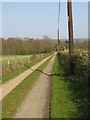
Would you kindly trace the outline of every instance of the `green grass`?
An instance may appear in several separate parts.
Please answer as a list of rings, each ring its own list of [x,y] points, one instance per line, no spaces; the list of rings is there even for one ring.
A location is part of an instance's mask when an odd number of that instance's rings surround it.
[[[22,82],[13,90],[10,92],[11,93],[7,95],[2,101],[2,117],[5,118],[12,118],[15,114],[17,109],[20,105],[22,101],[23,101],[25,97],[28,93],[31,88],[32,90],[32,88],[34,84],[38,78],[40,74],[40,72],[36,70],[31,74]],[[48,60],[39,67],[38,69],[42,71],[49,62],[51,59]]]
[[[80,87],[79,84],[78,79],[73,76],[69,75],[68,71],[66,71],[61,62],[58,56],[57,56],[55,60],[55,61],[53,69],[52,83],[51,90],[51,110],[50,117],[53,118],[87,118],[88,114],[88,102],[86,96],[87,96],[86,94],[88,94],[84,91],[86,86],[87,85],[83,84]],[[85,96],[84,94],[85,93]]]
[[[42,57],[44,58],[38,58],[40,59],[36,60],[33,62],[27,65],[28,66],[27,68],[26,66],[25,66],[17,69],[13,71],[8,74],[3,76],[2,79],[2,83],[4,83],[10,80],[11,79],[15,78],[17,76],[22,73],[26,70],[28,69],[28,67],[32,67],[34,65],[39,62],[45,58],[47,57]]]

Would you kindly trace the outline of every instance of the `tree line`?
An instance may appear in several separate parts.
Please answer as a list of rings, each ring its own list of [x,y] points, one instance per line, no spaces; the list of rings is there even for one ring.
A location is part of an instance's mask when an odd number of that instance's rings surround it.
[[[44,40],[39,40],[29,39],[25,40],[18,38],[7,38],[9,39],[4,40],[6,39],[2,39],[2,54],[5,55],[25,55],[34,54],[38,53],[36,54],[41,53],[48,53],[54,50],[55,48],[55,42],[52,40],[50,40],[46,39],[48,40],[42,39]]]

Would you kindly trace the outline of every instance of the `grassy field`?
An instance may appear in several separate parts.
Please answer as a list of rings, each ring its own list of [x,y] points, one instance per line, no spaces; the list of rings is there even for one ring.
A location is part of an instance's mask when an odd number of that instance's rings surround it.
[[[46,55],[45,56],[40,58],[40,57],[34,60],[31,63],[28,63],[26,65],[20,67],[20,68],[15,69],[14,71],[11,71],[10,73],[7,74],[2,76],[2,81],[1,82],[4,83],[7,82],[8,80],[12,79],[17,76],[21,73],[28,69],[28,67],[32,67],[33,65],[39,62],[48,56]],[[24,57],[24,56],[23,57]],[[11,57],[12,58],[12,57]],[[28,66],[28,67],[27,66]]]
[[[80,81],[74,76],[69,74],[69,73],[65,68],[62,63],[58,55],[55,60],[53,71],[52,81],[51,92],[51,110],[50,117],[53,118],[70,118],[68,119],[73,118],[88,118],[88,95],[87,88],[87,84],[85,81],[84,83]]]
[[[35,70],[32,74],[31,74],[21,83],[19,84],[21,85],[19,85],[9,94],[2,100],[2,117],[5,118],[9,118],[13,117],[17,109],[20,105],[22,101],[23,101],[25,97],[28,93],[29,90],[32,89],[32,88],[34,84],[38,78],[40,74],[40,72]],[[49,63],[50,59],[48,60],[39,67],[38,69],[42,71],[48,63]]]
[[[9,56],[5,55],[3,56],[2,57],[2,64],[4,65],[8,65],[8,59],[10,63],[10,64],[14,64],[22,62],[28,59],[29,61],[31,59],[32,55],[7,55]]]
[[[2,74],[3,76],[8,74],[13,71],[21,67],[25,66],[25,64],[29,64],[35,60],[36,59],[40,58],[42,56],[38,55],[10,55],[12,56],[8,55],[10,56],[3,55],[2,58]]]

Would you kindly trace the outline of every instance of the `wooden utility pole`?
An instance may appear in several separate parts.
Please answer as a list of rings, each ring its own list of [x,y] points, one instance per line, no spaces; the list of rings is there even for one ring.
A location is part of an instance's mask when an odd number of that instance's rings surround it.
[[[59,51],[59,46],[60,42],[59,33],[59,28],[57,32],[58,38],[58,53]]]
[[[72,0],[68,0],[68,5],[67,3],[68,7],[67,6],[68,10],[68,25],[69,39],[69,55],[71,56],[72,55],[74,51],[74,47],[73,36],[73,24],[72,11]]]
[[[73,34],[73,24],[72,11],[72,0],[68,0],[67,6],[68,12],[68,26],[69,40],[69,49],[70,63],[70,68],[71,70],[73,66],[72,63],[72,55],[74,52],[74,47]]]
[[[59,4],[58,15],[58,27],[57,32],[58,44],[57,46],[58,48],[57,47],[58,51],[59,53],[59,48],[60,40],[59,31],[60,33],[59,29],[60,17],[60,0],[59,0]]]

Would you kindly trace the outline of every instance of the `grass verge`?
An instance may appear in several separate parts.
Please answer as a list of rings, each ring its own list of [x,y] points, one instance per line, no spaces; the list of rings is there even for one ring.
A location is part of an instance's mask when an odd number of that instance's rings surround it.
[[[20,105],[22,101],[23,101],[25,97],[28,93],[29,90],[32,89],[32,88],[34,84],[38,78],[40,74],[40,72],[36,70],[31,74],[21,83],[13,90],[10,92],[11,93],[7,95],[2,101],[2,118],[12,118],[15,114],[17,109]],[[51,59],[51,58],[48,60],[39,67],[38,69],[42,71],[47,65],[50,61]]]
[[[29,64],[26,66],[17,69],[2,77],[2,83],[4,83],[8,81],[11,79],[15,78],[17,76],[22,73],[29,68],[28,67],[31,67],[41,61],[41,60],[45,59],[46,57],[44,57],[34,61],[35,61]],[[27,66],[29,66],[27,67]]]
[[[52,83],[51,90],[52,90],[51,93],[51,110],[50,117],[53,118],[70,118],[68,119],[73,118],[88,118],[88,103],[87,92],[85,92],[85,90],[88,91],[84,88],[87,88],[86,84],[81,84],[81,87],[79,86],[80,84],[78,80],[78,79],[73,76],[70,75],[63,66],[59,58],[59,56],[57,56],[55,60],[54,66],[53,69]]]

